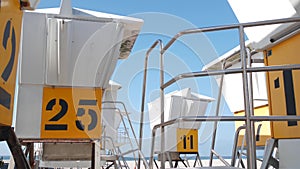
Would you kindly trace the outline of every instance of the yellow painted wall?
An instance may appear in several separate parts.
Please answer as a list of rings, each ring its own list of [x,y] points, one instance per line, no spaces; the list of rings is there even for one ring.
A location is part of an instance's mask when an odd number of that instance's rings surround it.
[[[266,121],[261,121],[263,122],[255,122],[255,133],[256,137],[259,137],[257,141],[256,139],[256,146],[265,146],[266,140],[272,137],[271,136],[270,122]],[[269,110],[268,105],[263,105],[265,106],[260,106],[255,108],[254,111],[254,115],[257,116],[269,116]],[[241,146],[245,133],[245,132],[243,129],[240,133],[238,142],[238,146]],[[243,121],[236,121],[235,123],[235,127],[236,129],[241,126],[245,124],[244,123]],[[243,111],[239,111],[234,113],[235,116],[244,116],[245,114],[245,112]],[[258,134],[258,126],[261,125],[261,127]],[[245,146],[246,144],[246,140],[244,144]]]
[[[268,72],[267,75],[268,92],[270,113],[272,115],[278,115],[282,116],[291,115],[300,115],[300,70],[290,70],[286,71],[282,71]],[[269,66],[277,65],[300,64],[300,33],[290,38],[265,51],[265,64]],[[300,138],[300,123],[293,121],[288,122],[284,121],[284,122],[271,122],[272,130],[272,137],[277,138]]]
[[[20,38],[22,19],[22,12],[20,9],[20,4],[19,0],[1,0],[0,7],[0,125],[11,126],[12,122],[14,102],[14,97],[16,80],[16,76],[18,56],[19,50]]]

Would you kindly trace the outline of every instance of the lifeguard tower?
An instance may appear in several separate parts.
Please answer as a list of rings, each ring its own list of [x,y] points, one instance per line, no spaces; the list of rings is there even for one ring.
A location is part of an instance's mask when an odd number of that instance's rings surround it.
[[[107,99],[106,90],[110,88],[109,80],[115,68],[118,59],[126,59],[130,53],[143,23],[140,19],[133,18],[98,12],[70,7],[72,2],[63,0],[60,8],[43,9],[24,13],[20,53],[20,61],[18,75],[18,89],[15,133],[22,143],[32,148],[34,143],[42,143],[42,148],[39,167],[100,167],[106,159],[100,161],[100,157],[105,154],[100,145],[103,135],[102,113],[102,104],[103,98]]]
[[[175,162],[174,168],[178,167],[178,162],[182,162],[186,168],[189,164],[181,156],[184,155],[191,154],[195,156],[194,167],[198,161],[202,167],[202,165],[199,153],[198,140],[198,131],[201,126],[201,122],[178,122],[180,123],[169,126],[165,128],[165,153],[168,160],[171,166],[173,166],[172,162]],[[172,92],[165,95],[165,114],[164,118],[168,121],[181,117],[190,116],[190,117],[197,116],[205,116],[207,105],[214,100],[213,98],[192,92],[190,88],[186,88],[181,90]],[[160,98],[158,98],[148,104],[150,124],[151,129],[152,128],[161,121],[160,116]],[[154,151],[158,156],[158,160],[162,160],[160,158],[161,155],[160,150],[161,144],[160,140],[161,136],[159,135],[155,138],[157,141],[154,147]],[[159,129],[156,133],[160,133]]]

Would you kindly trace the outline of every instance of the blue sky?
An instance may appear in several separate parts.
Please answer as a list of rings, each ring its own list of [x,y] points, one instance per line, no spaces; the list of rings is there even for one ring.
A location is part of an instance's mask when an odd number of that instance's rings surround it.
[[[126,1],[119,1],[113,0],[109,1],[97,0],[72,0],[72,6],[74,7],[121,15],[137,17],[144,20],[144,25],[134,47],[132,54],[127,61],[120,61],[112,79],[124,86],[120,91],[119,99],[126,102],[132,115],[136,132],[138,132],[139,112],[140,108],[142,73],[140,67],[133,70],[134,74],[122,77],[119,73],[126,67],[130,67],[136,64],[143,65],[143,60],[138,60],[144,57],[146,49],[158,38],[162,39],[166,43],[174,35],[181,30],[191,28],[233,24],[238,22],[229,5],[227,0],[192,0],[188,1],[168,0],[164,0],[140,1],[136,0]],[[238,38],[236,31],[224,31],[216,33],[210,33],[203,35],[195,36],[199,39],[194,39],[191,37],[187,37],[173,46],[167,55],[174,55],[178,60],[185,67],[178,70],[176,66],[169,66],[168,70],[170,74],[166,76],[166,80],[179,73],[184,73],[181,71],[197,71],[201,70],[202,66],[217,57],[220,56],[229,50],[238,45]],[[196,79],[191,82],[187,80],[176,84],[167,89],[167,92],[175,89],[187,87],[191,84],[195,86],[192,90],[213,97],[212,91],[213,85],[211,80],[207,79]],[[151,59],[150,64],[149,79],[156,83],[148,83],[146,102],[151,101],[158,96],[158,70],[154,68],[158,66],[157,59]],[[59,7],[60,0],[40,0],[39,8]],[[228,156],[231,152],[231,148],[222,144],[220,151]],[[210,143],[206,137],[202,143],[206,150],[199,152],[207,156],[207,149]],[[233,129],[233,124],[223,124],[227,127],[220,129],[220,133],[226,132],[227,129]],[[203,52],[199,46],[203,46],[204,41],[211,51],[207,52]],[[148,122],[145,126],[145,137],[150,138],[149,125]],[[7,148],[0,148],[0,154],[7,154]],[[191,47],[187,47],[190,43],[186,43],[189,39],[195,40]],[[220,137],[219,138],[225,140],[231,140],[230,136]],[[148,155],[149,145],[143,148],[146,149],[146,156]],[[127,83],[123,84],[123,80],[130,79]],[[228,113],[225,104],[224,111]],[[145,117],[145,121],[150,120]]]

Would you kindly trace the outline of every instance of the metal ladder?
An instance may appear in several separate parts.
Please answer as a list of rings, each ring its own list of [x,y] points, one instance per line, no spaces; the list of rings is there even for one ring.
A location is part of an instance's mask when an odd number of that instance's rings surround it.
[[[137,160],[135,152],[136,153],[137,151],[139,158],[140,156],[142,160],[146,169],[150,168],[149,167],[149,165],[144,156],[142,152],[139,148],[138,146],[139,146],[136,135],[134,131],[133,126],[130,119],[128,112],[124,103],[120,101],[104,101],[103,100],[102,105],[109,104],[116,104],[121,105],[121,106],[123,109],[126,117],[128,121],[130,127],[130,131],[133,136],[133,142],[130,138],[130,134],[128,129],[127,129],[125,121],[123,116],[124,116],[119,108],[107,108],[103,107],[102,109],[111,109],[116,110],[119,114],[121,118],[121,121],[124,127],[125,132],[128,138],[129,138],[130,150],[126,152],[121,152],[121,150],[119,146],[116,146],[115,151],[119,158],[123,161],[123,165],[120,166],[121,168],[124,167],[127,169],[129,168],[129,166],[124,156],[128,154],[132,153],[134,158],[135,163],[137,166]],[[135,146],[134,144],[135,142]]]

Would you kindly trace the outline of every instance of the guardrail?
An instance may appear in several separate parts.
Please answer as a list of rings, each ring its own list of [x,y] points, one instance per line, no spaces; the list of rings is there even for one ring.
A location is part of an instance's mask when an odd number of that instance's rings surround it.
[[[150,159],[150,168],[153,168],[153,160],[154,138],[156,129],[160,127],[161,129],[161,150],[162,154],[161,167],[163,169],[165,168],[164,145],[165,142],[164,137],[164,127],[178,122],[179,121],[245,121],[246,129],[246,144],[248,145],[247,152],[248,156],[247,161],[247,167],[252,169],[256,169],[256,160],[254,128],[254,121],[282,121],[293,120],[300,121],[300,116],[278,116],[274,117],[270,116],[260,116],[258,117],[254,116],[252,93],[248,91],[252,91],[252,85],[249,81],[248,73],[256,72],[269,71],[274,71],[290,69],[300,69],[300,64],[293,65],[275,66],[255,67],[255,68],[247,66],[247,54],[245,45],[244,28],[276,24],[291,23],[296,22],[300,22],[300,17],[295,17],[293,18],[288,18],[255,22],[245,23],[212,27],[191,29],[185,30],[178,33],[162,48],[160,52],[161,58],[160,68],[161,72],[160,77],[161,87],[160,85],[161,103],[161,124],[155,126],[152,133],[153,137]],[[187,78],[192,78],[204,76],[210,76],[219,75],[232,74],[235,73],[242,73],[243,86],[245,109],[245,117],[223,117],[225,116],[217,117],[211,117],[207,116],[197,117],[182,117],[178,119],[164,122],[164,89],[179,80]],[[170,80],[164,84],[164,77],[163,73],[164,69],[163,59],[163,55],[172,45],[177,39],[184,35],[208,32],[224,30],[228,30],[230,29],[238,29],[239,33],[240,47],[240,53],[242,68],[226,70],[208,71],[191,72],[178,75]],[[279,39],[274,43],[279,43],[281,39]]]

